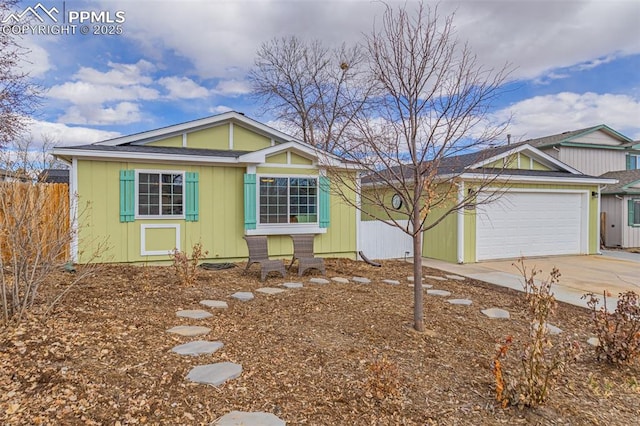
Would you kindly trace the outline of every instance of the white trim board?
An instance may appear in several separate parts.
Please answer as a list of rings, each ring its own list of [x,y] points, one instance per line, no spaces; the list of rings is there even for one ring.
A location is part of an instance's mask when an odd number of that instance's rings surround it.
[[[140,253],[141,256],[146,256],[169,255],[175,250],[173,249],[180,250],[180,224],[140,224],[140,234],[141,238]],[[175,247],[171,249],[167,250],[146,250],[146,229],[175,229]]]

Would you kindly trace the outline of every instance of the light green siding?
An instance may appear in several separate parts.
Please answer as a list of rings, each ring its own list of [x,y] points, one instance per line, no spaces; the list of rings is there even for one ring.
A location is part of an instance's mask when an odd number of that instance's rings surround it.
[[[294,153],[291,153],[291,164],[300,165],[312,165],[313,161],[310,159],[301,156]]]
[[[210,149],[229,150],[229,124],[225,124],[197,131],[189,132],[187,135],[187,148]]]
[[[182,140],[183,142],[182,136],[176,136],[164,139],[148,143],[147,146],[170,147],[182,147]]]
[[[248,254],[246,243],[242,238],[244,234],[244,176],[246,169],[242,167],[205,166],[168,164],[78,160],[78,184],[79,208],[82,213],[79,219],[79,262],[87,261],[97,244],[107,241],[109,247],[100,260],[104,262],[140,262],[170,261],[169,255],[141,255],[141,224],[156,224],[179,225],[181,250],[190,252],[194,244],[201,242],[204,250],[208,250],[208,261],[235,261],[244,260]],[[119,207],[119,186],[120,172],[124,169],[139,169],[172,170],[199,173],[199,221],[189,223],[183,219],[147,219],[121,223]],[[356,238],[356,210],[347,205],[337,196],[331,195],[331,220],[327,233],[318,235],[315,244],[318,256],[339,256],[355,258]],[[174,229],[147,229],[145,247],[147,251],[164,250],[173,245]],[[290,238],[286,236],[269,236],[270,255],[277,257],[290,257],[292,250]],[[301,172],[308,174],[318,174],[317,169],[279,169],[274,172],[285,174]]]
[[[306,169],[306,168],[301,169],[295,168],[291,168],[276,166],[273,167],[267,166],[263,167],[257,167],[257,174],[288,175],[318,175],[318,170],[313,168]]]
[[[550,168],[538,162],[533,159],[531,159],[531,164],[530,168],[533,170],[551,170]]]
[[[287,164],[287,152],[283,152],[278,154],[267,157],[266,162],[266,163],[281,164]]]
[[[504,158],[499,159],[483,167],[503,169],[501,168],[512,169],[537,170],[551,170],[550,168],[540,163],[534,159],[526,155],[521,153],[517,153]]]
[[[455,212],[447,216],[444,220],[435,227],[427,231],[423,235],[423,256],[453,262],[457,262],[457,216]],[[434,210],[427,218],[427,225],[440,216],[440,210]]]
[[[238,125],[234,125],[233,136],[234,134],[233,149],[235,150],[256,151],[271,146],[271,139],[269,138],[255,133]]]

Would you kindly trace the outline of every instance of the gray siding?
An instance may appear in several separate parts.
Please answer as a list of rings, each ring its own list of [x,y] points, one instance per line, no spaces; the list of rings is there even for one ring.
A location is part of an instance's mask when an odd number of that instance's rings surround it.
[[[635,247],[640,247],[640,227],[636,227],[628,226],[628,200],[639,197],[624,196],[624,201],[617,200],[622,203],[623,215],[623,224],[624,230],[622,234],[622,247],[626,248]]]
[[[610,171],[624,170],[626,167],[626,161],[625,152],[620,150],[598,149],[591,149],[568,147],[560,147],[558,159],[563,162],[585,174],[595,176],[599,176]]]

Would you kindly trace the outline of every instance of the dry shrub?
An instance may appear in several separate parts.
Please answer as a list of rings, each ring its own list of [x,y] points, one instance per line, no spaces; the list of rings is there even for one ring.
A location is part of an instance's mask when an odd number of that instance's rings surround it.
[[[607,292],[603,292],[604,302],[602,307],[598,309],[600,301],[593,293],[589,293],[584,296],[587,300],[587,305],[591,309],[594,331],[599,341],[596,350],[599,359],[603,359],[612,364],[628,364],[640,355],[640,314],[639,295],[632,291],[620,293],[615,312],[608,312],[606,305]]]
[[[569,365],[576,360],[580,352],[580,348],[577,343],[568,341],[554,344],[549,333],[548,320],[556,310],[557,303],[550,287],[559,281],[560,274],[557,268],[553,269],[549,277],[539,283],[534,279],[542,272],[534,270],[528,271],[521,259],[518,270],[523,274],[528,316],[531,322],[529,336],[517,353],[518,364],[506,362],[514,341],[512,337],[508,337],[505,341],[496,345],[496,351],[493,362],[493,372],[496,382],[496,398],[503,406],[514,405],[522,407],[534,407],[544,403]],[[506,369],[505,364],[509,364],[512,368]]]
[[[171,252],[172,264],[176,273],[176,275],[180,283],[185,286],[193,286],[196,282],[199,270],[198,269],[198,263],[208,255],[208,251],[203,251],[202,244],[199,242],[193,245],[190,258],[187,253],[176,249]]]
[[[378,400],[382,400],[388,397],[398,397],[400,392],[400,385],[399,374],[397,366],[383,355],[378,357],[373,361],[368,364],[367,369],[368,376],[365,385],[365,395],[370,398],[374,398]]]

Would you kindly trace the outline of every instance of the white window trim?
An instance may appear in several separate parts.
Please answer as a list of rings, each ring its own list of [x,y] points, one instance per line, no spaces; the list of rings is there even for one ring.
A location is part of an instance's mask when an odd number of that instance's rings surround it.
[[[186,217],[185,213],[186,207],[186,180],[185,171],[181,170],[171,170],[149,169],[135,169],[135,179],[134,183],[135,189],[135,201],[134,203],[135,219],[148,219],[152,220],[173,219],[185,219]],[[158,174],[182,174],[183,198],[182,202],[183,204],[183,214],[179,215],[139,215],[139,173]]]
[[[180,224],[141,224],[140,227],[141,242],[140,251],[141,256],[146,256],[169,255],[173,252],[174,249],[180,250]],[[149,229],[171,229],[171,228],[175,229],[175,247],[169,250],[146,250],[146,230]]]
[[[300,234],[315,233],[313,234],[326,233],[327,228],[320,228],[319,223],[320,208],[319,204],[320,194],[320,175],[284,174],[261,173],[256,175],[256,229],[245,231],[247,235],[279,235]],[[262,177],[277,178],[303,178],[316,179],[316,185],[317,189],[316,198],[316,222],[277,224],[264,224],[260,223],[260,181]]]

